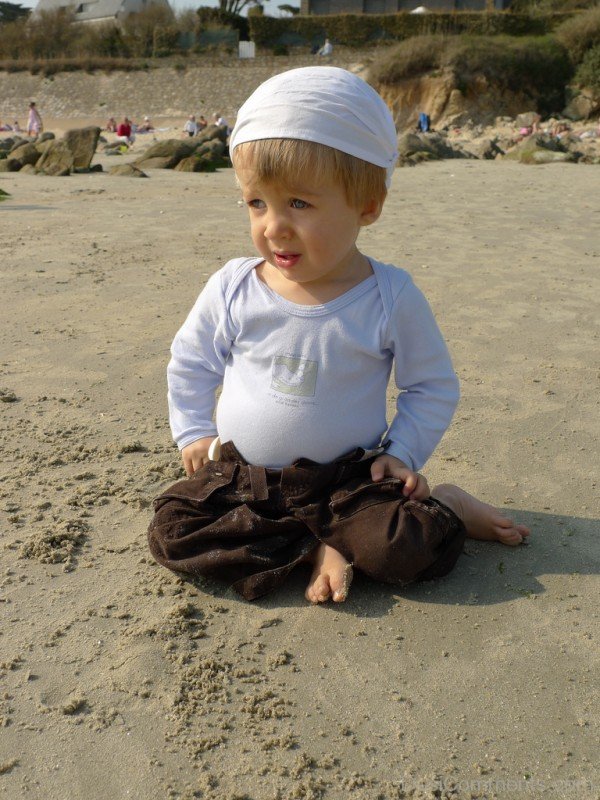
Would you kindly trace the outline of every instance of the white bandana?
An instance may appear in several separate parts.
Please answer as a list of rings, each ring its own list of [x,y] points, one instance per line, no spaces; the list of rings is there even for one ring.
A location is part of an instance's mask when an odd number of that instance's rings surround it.
[[[341,68],[320,66],[295,69],[278,75],[261,84],[241,107],[229,143],[230,153],[242,143],[264,139],[298,139],[311,141],[326,145],[386,169],[388,189],[398,155],[395,125],[388,107],[374,89],[357,76]]]

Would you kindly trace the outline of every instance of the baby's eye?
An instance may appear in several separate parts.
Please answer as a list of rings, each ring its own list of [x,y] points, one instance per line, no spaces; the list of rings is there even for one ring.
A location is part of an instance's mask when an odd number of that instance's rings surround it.
[[[291,207],[297,209],[303,209],[308,208],[309,204],[307,202],[297,198],[293,198],[290,202]]]
[[[252,208],[261,209],[265,207],[264,201],[256,198],[246,201],[247,206]]]

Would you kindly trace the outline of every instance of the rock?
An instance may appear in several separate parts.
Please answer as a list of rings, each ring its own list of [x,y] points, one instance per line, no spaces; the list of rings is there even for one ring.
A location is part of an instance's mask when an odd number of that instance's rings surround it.
[[[226,144],[228,137],[227,128],[224,126],[220,126],[213,124],[208,126],[194,137],[193,140],[196,146],[199,143],[207,142],[216,138]]]
[[[532,127],[540,122],[541,117],[537,112],[533,111],[529,111],[524,113],[518,114],[515,120],[516,127],[519,128]]]
[[[572,94],[568,103],[562,115],[573,121],[578,121],[588,119],[600,111],[600,94],[590,89],[585,88],[574,94]]]
[[[10,158],[6,159],[0,160],[0,172],[16,172],[20,170],[22,166],[20,162],[15,159]]]
[[[146,159],[140,159],[134,162],[135,166],[142,170],[149,169],[174,169],[181,159],[174,160],[171,156],[164,156],[159,157],[154,157]]]
[[[70,130],[65,133],[63,140],[70,149],[73,156],[73,168],[87,170],[89,167],[95,153],[101,129],[95,126],[91,126],[83,128]]]
[[[36,144],[40,144],[47,141],[51,141],[55,139],[56,138],[54,133],[49,131],[47,132],[43,132],[37,139]]]
[[[16,149],[25,144],[30,144],[31,141],[22,137],[16,136],[18,137],[11,138],[5,141],[11,143],[9,147],[8,146],[8,151],[11,152]]]
[[[37,170],[34,164],[26,164],[21,168],[20,173],[23,174],[37,174]]]
[[[116,175],[128,177],[143,178],[149,177],[140,169],[131,163],[125,163],[116,165],[110,168],[108,172],[109,175]]]
[[[475,158],[472,154],[464,150],[460,144],[454,144],[448,141],[447,135],[439,132],[419,133],[409,132],[401,135],[398,141],[399,159],[399,164],[418,163],[425,160],[435,160],[453,158]]]
[[[10,153],[10,159],[14,159],[20,162],[22,166],[35,164],[39,158],[40,154],[35,146],[30,143],[25,143],[13,148]]]
[[[72,151],[65,140],[53,140],[48,146],[46,150],[41,156],[36,165],[38,171],[46,175],[59,176],[69,175],[73,169],[74,159]]]
[[[46,152],[46,151],[52,144],[56,140],[50,139],[41,142],[37,141],[34,145],[39,155],[41,155]]]
[[[143,169],[148,168],[174,168],[182,159],[191,155],[197,144],[190,142],[174,139],[170,139],[152,144],[140,158],[135,161],[135,165]],[[162,163],[157,160],[162,158]],[[153,162],[151,166],[148,162]]]
[[[202,171],[201,166],[200,159],[194,155],[187,157],[183,159],[178,163],[174,169],[175,171],[190,172],[195,172]]]
[[[198,145],[193,154],[199,157],[206,155],[215,160],[221,160],[226,152],[226,146],[224,142],[218,139],[211,139],[213,140],[206,141]]]
[[[504,155],[504,158],[517,161],[524,164],[532,164],[551,163],[569,161],[577,161],[575,153],[567,152],[563,142],[543,134],[536,135],[532,135],[523,140]]]
[[[462,148],[472,156],[478,159],[487,160],[495,159],[498,155],[503,155],[505,151],[498,145],[497,139],[488,137],[483,137],[467,141],[462,141]]]

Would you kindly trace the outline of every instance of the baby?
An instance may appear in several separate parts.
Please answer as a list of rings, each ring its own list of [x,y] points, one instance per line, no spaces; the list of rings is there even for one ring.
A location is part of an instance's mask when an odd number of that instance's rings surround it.
[[[447,575],[462,551],[465,536],[518,545],[530,531],[449,483],[430,490],[420,470],[448,428],[458,400],[458,384],[446,346],[427,302],[405,271],[363,255],[355,245],[361,229],[374,223],[381,214],[397,156],[395,126],[385,103],[369,85],[348,71],[331,67],[310,67],[282,73],[261,85],[241,108],[230,139],[230,151],[243,200],[249,211],[251,237],[258,256],[232,260],[211,277],[173,342],[168,370],[170,422],[188,476],[157,498],[149,535],[150,548],[158,562],[177,572],[223,579],[249,600],[278,587],[297,564],[309,562],[314,566],[305,596],[313,603],[346,600],[354,568],[380,581],[401,584]],[[391,371],[399,391],[395,415],[389,427],[386,420],[386,389]],[[222,392],[213,422],[216,389],[221,385]]]

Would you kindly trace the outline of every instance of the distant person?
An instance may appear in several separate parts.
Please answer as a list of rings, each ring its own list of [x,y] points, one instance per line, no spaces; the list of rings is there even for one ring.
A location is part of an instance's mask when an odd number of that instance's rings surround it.
[[[27,130],[28,136],[36,137],[43,132],[43,124],[41,116],[36,106],[36,102],[31,101],[29,107]]]
[[[116,118],[112,117],[107,121],[105,128],[106,131],[112,133],[116,133],[117,128],[117,124],[115,119]]]
[[[322,47],[317,51],[317,56],[330,56],[333,51],[333,45],[327,37]]]
[[[22,128],[21,128],[19,123],[18,120],[15,120],[12,127],[12,131],[20,133],[23,132]]]
[[[431,128],[431,123],[429,115],[422,111],[419,115],[417,125],[417,130],[424,133],[429,132]]]
[[[197,124],[198,132],[205,129],[207,127],[208,123],[206,119],[203,115],[199,115],[198,119],[197,120]]]
[[[135,135],[132,129],[132,122],[125,116],[122,122],[118,124],[116,132],[117,136],[117,140],[128,146],[132,145],[135,140]]]
[[[226,118],[225,118],[219,113],[214,113],[214,123],[218,126],[226,128],[228,134],[230,134],[232,129],[230,127]]]
[[[151,122],[149,116],[144,116],[144,120],[142,124],[137,127],[137,133],[148,133],[153,131],[154,127]]]
[[[184,134],[186,134],[190,137],[194,137],[198,131],[198,127],[196,121],[195,115],[190,115],[183,128]]]

